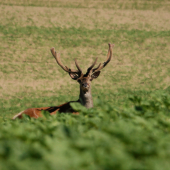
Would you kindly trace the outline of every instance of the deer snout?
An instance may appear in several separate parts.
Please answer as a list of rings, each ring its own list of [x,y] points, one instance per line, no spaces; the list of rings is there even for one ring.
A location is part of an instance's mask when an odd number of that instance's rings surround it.
[[[82,83],[82,87],[86,88],[89,87],[88,83]]]

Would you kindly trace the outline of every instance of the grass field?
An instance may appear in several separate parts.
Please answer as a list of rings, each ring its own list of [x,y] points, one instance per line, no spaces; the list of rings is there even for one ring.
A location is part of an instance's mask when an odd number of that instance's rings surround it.
[[[170,147],[170,64],[170,0],[143,0],[137,1],[109,0],[103,1],[95,0],[73,1],[17,0],[0,0],[0,100],[0,169],[34,169],[38,167],[42,169],[93,169],[100,169],[104,170],[115,169],[149,170],[170,169],[170,155],[169,151]],[[45,114],[45,118],[38,120],[31,120],[27,117],[21,121],[11,121],[12,116],[28,107],[55,106],[71,100],[77,100],[79,93],[79,85],[68,76],[57,64],[50,52],[50,47],[55,47],[56,51],[61,53],[62,62],[71,68],[75,68],[74,59],[76,57],[84,72],[97,56],[99,62],[103,62],[106,58],[109,42],[114,43],[113,58],[107,67],[103,69],[101,75],[92,84],[92,91],[95,109],[87,110],[77,105],[73,106],[81,112],[80,116],[64,115],[63,114],[49,117]]]

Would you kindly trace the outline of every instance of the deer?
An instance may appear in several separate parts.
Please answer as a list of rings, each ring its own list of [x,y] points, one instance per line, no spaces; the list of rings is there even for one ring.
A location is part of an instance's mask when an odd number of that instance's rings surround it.
[[[77,68],[77,70],[75,70],[71,69],[66,66],[63,65],[60,58],[60,53],[58,53],[56,52],[54,46],[52,49],[51,47],[51,52],[56,61],[61,68],[66,72],[67,72],[72,79],[77,81],[78,82],[80,86],[80,90],[79,99],[76,101],[70,101],[66,103],[56,106],[49,107],[31,108],[29,108],[15,115],[12,119],[20,118],[20,120],[23,116],[23,114],[25,114],[32,118],[38,118],[43,116],[42,113],[43,111],[47,112],[51,115],[53,115],[57,113],[65,113],[80,114],[74,110],[71,106],[70,104],[76,102],[77,102],[89,109],[89,108],[93,108],[93,102],[91,90],[91,84],[92,80],[98,78],[98,77],[100,74],[101,69],[103,69],[110,61],[112,57],[112,49],[114,46],[114,44],[108,43],[109,47],[106,61],[102,64],[100,63],[95,69],[94,67],[96,64],[98,58],[96,58],[94,62],[92,64],[87,70],[86,74],[83,74],[82,70],[79,65],[76,59],[75,60],[75,64]]]

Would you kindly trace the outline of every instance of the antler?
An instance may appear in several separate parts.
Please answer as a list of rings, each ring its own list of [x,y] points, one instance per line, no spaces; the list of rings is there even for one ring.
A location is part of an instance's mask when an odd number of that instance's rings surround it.
[[[57,62],[60,67],[65,71],[69,73],[72,78],[76,80],[78,78],[82,77],[83,75],[82,71],[79,65],[78,64],[76,58],[75,60],[75,64],[78,70],[74,70],[69,68],[68,67],[63,65],[60,59],[60,54],[55,52],[54,46],[52,49],[51,47],[51,52],[53,55],[53,56]],[[93,69],[93,67],[94,67],[96,63],[98,58],[96,58],[96,59],[93,63],[87,70],[86,74],[83,76],[87,76],[92,73],[97,72],[104,68],[110,61],[112,56],[112,48],[114,45],[115,44],[110,44],[109,42],[108,46],[109,44],[109,47],[106,61],[102,64],[101,63],[98,65],[99,66]]]
[[[101,63],[97,66],[99,67],[94,68],[92,71],[92,72],[96,72],[101,70],[102,69],[110,62],[112,55],[112,47],[114,47],[114,44],[110,44],[109,42],[108,46],[109,44],[109,47],[106,61],[101,65]]]
[[[53,56],[56,60],[58,64],[62,69],[70,74],[71,73],[75,73],[79,75],[80,77],[82,75],[82,71],[78,64],[76,58],[75,60],[75,64],[78,70],[73,70],[69,68],[68,67],[63,65],[60,59],[60,57],[59,53],[56,53],[55,49],[53,48],[55,47],[51,48],[51,52]]]
[[[92,69],[96,63],[98,58],[96,58],[96,59],[90,67],[88,68],[86,73],[85,76],[89,75],[90,72],[91,74]]]

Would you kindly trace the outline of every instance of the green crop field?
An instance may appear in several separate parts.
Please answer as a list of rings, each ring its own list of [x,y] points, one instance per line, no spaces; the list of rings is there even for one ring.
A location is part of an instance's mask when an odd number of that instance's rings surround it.
[[[170,0],[133,0],[129,1],[117,0],[108,0],[104,1],[98,0],[40,0],[0,0],[0,121],[0,170],[35,170],[39,169],[44,170],[170,170],[170,164]],[[108,49],[108,43],[115,43],[112,60],[101,72],[100,77],[92,82],[92,91],[95,108],[87,109],[77,104],[71,105],[75,110],[79,111],[81,115],[61,114],[50,116],[46,113],[40,119],[32,119],[26,116],[21,120],[10,120],[14,115],[28,108],[35,107],[56,106],[71,100],[77,100],[79,96],[79,86],[77,82],[72,80],[57,64],[49,49],[55,47],[56,51],[61,53],[61,61],[69,67],[75,68],[74,59],[76,57],[84,73],[97,56],[100,63],[104,62],[106,58]]]

